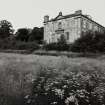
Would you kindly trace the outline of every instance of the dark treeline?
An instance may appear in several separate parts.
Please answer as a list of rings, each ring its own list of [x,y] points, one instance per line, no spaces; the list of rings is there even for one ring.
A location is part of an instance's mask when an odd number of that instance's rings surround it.
[[[39,28],[37,27],[32,28],[34,29],[22,28],[18,29],[16,33],[15,32],[16,37],[15,35],[16,40],[21,41],[27,42],[34,41],[38,43],[39,44],[41,44],[43,39],[43,27]]]
[[[6,20],[1,20],[0,23],[0,49],[8,49],[23,50],[33,50],[39,48],[39,44],[42,44],[43,40],[43,27],[34,27],[33,29],[25,28],[20,28],[16,30],[18,31],[14,31],[13,27],[11,23],[12,22],[10,22]]]

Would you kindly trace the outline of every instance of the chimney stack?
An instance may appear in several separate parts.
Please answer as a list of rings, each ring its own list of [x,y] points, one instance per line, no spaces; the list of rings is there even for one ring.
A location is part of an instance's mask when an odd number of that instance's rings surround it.
[[[76,12],[75,10],[75,14],[82,14],[82,10],[77,10]]]
[[[49,20],[49,16],[47,15],[45,16],[44,17],[44,23],[47,23]]]

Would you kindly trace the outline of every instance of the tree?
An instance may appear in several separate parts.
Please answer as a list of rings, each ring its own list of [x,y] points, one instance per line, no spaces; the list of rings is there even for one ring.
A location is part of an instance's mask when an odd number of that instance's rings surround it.
[[[63,44],[61,45],[67,44],[67,42],[65,36],[62,34],[58,40],[58,44]]]
[[[36,41],[38,43],[42,43],[44,30],[43,31],[43,27],[39,28],[38,27],[34,27],[32,30],[32,32],[30,34],[29,41]]]
[[[69,46],[71,45],[67,44],[67,42],[65,36],[62,34],[58,40],[57,42],[47,44],[43,47],[47,50],[51,50],[62,51],[69,51]]]
[[[94,33],[90,31],[88,32],[87,32],[83,35],[81,35],[83,36],[79,38],[72,44],[71,48],[71,51],[78,52],[104,52],[105,50],[105,33],[95,32]]]
[[[9,37],[14,34],[12,33],[14,32],[12,24],[8,21],[7,20],[4,20],[0,21],[0,38],[4,39]]]
[[[27,42],[29,37],[29,33],[30,31],[26,28],[21,28],[17,30],[16,35],[16,40],[23,41]]]

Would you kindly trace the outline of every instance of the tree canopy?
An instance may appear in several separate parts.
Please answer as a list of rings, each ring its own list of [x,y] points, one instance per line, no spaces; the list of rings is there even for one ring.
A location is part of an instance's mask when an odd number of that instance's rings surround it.
[[[16,39],[20,41],[23,41],[27,42],[29,37],[29,30],[26,28],[21,28],[17,30],[16,35]]]
[[[84,35],[76,40],[72,45],[71,50],[75,52],[104,52],[105,50],[105,33],[95,32],[94,33],[90,31],[88,32],[86,32],[85,35]]]
[[[43,27],[39,28],[38,27],[34,27],[31,32],[30,34],[29,41],[37,41],[38,43],[42,43],[41,42],[43,39],[43,30],[44,32]]]
[[[3,20],[1,21],[0,22],[0,38],[7,38],[12,35],[13,35],[13,31],[14,32],[12,24],[8,21],[7,20]]]
[[[18,29],[16,33],[16,40],[28,42],[30,42],[34,41],[38,43],[42,43],[43,37],[43,27],[39,28],[37,27],[32,28],[34,29],[22,28]]]

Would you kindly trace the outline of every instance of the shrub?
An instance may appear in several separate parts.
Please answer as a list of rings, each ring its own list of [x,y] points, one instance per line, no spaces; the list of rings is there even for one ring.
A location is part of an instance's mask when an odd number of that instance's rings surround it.
[[[72,71],[68,73],[65,70],[65,73],[61,71],[60,73],[58,70],[49,68],[45,68],[47,69],[44,69],[40,72],[37,74],[37,78],[33,81],[33,86],[32,93],[31,95],[27,95],[27,97],[25,97],[25,101],[27,105],[70,105],[68,104],[73,105],[104,105],[105,103],[105,85],[104,80],[105,82],[105,75],[101,72],[91,71]]]
[[[10,40],[8,37],[7,39],[3,39],[1,40],[0,38],[0,49],[3,50],[11,49],[12,50],[26,50],[33,51],[40,48],[39,43],[38,45],[35,41],[31,42],[18,41],[15,39]]]
[[[68,51],[69,49],[69,45],[65,44],[53,43],[51,43],[46,45],[43,47],[47,50],[51,50],[62,51]]]
[[[11,46],[13,46],[11,41],[8,39],[0,39],[0,49],[9,49],[13,47]]]
[[[39,45],[34,42],[24,42],[18,41],[14,44],[16,45],[12,45],[14,46],[14,49],[21,50],[28,50],[32,51],[38,49],[39,49]]]
[[[88,32],[87,32],[74,42],[71,47],[70,50],[74,52],[104,52],[105,50],[105,33],[101,33],[97,32],[93,33],[90,31]]]
[[[49,50],[64,51],[69,51],[69,45],[67,44],[63,44],[55,43],[51,43],[46,45],[45,44],[44,49]]]
[[[63,51],[68,51],[69,49],[69,44],[67,44],[66,40],[64,36],[65,35],[61,35],[61,36],[58,40],[58,42],[46,44],[44,47],[46,50],[50,50]]]

